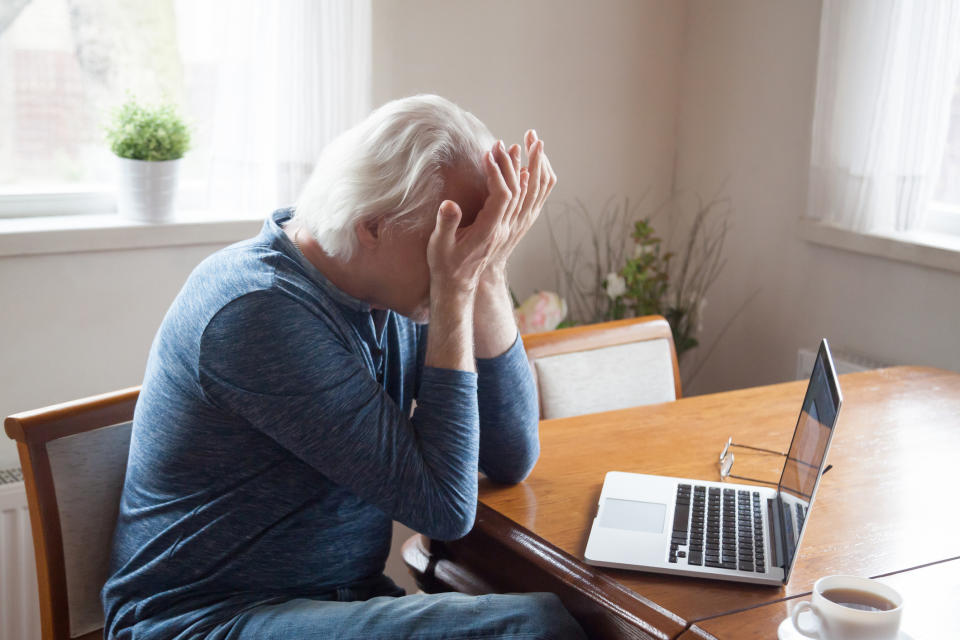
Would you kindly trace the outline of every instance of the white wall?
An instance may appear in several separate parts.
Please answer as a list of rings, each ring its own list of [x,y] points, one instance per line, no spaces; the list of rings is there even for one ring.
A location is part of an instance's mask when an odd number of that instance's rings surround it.
[[[729,262],[709,301],[705,341],[710,342],[724,320],[753,290],[761,291],[739,322],[733,325],[689,391],[702,392],[770,383],[792,378],[798,347],[815,348],[821,337],[827,337],[835,348],[842,347],[894,364],[927,364],[960,371],[960,275],[809,244],[798,236],[795,226],[805,207],[821,3],[780,0],[693,0],[689,4],[679,128],[677,186],[710,193],[726,178],[737,216],[728,247]]]
[[[0,416],[140,384],[152,339],[170,303],[195,265],[222,245],[193,246],[7,257],[0,258],[0,298],[3,302],[0,325]],[[0,469],[19,465],[15,444],[4,435],[0,439]]]
[[[686,3],[667,0],[526,0],[518,3],[512,0],[377,0],[374,4],[374,104],[416,93],[436,93],[451,99],[480,117],[495,135],[509,142],[519,142],[526,128],[537,128],[559,179],[551,201],[581,199],[597,209],[611,195],[636,197],[649,189],[651,201],[668,192],[673,170],[680,47]],[[542,219],[516,251],[510,266],[511,284],[521,298],[536,289],[554,289],[555,277]]]

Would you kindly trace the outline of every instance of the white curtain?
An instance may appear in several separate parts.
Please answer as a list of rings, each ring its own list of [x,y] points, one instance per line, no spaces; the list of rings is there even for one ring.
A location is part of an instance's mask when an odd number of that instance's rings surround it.
[[[184,63],[188,112],[196,116],[197,142],[190,175],[201,176],[192,204],[205,210],[231,213],[266,212],[294,202],[324,145],[367,115],[371,107],[371,0],[210,0],[178,2],[180,48]]]
[[[926,206],[938,179],[946,141],[950,107],[960,65],[960,0],[824,0],[821,22],[816,101],[814,114],[808,216],[856,231],[905,231],[922,227]]]

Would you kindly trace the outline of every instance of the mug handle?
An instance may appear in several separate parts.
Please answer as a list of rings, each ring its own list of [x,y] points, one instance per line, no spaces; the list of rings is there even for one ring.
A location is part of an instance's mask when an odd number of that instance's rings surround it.
[[[809,601],[800,601],[793,610],[791,616],[791,620],[795,629],[804,636],[811,638],[818,638],[820,637],[817,630],[808,630],[803,628],[799,623],[799,614],[805,610],[810,610],[816,617],[816,610],[814,609]]]

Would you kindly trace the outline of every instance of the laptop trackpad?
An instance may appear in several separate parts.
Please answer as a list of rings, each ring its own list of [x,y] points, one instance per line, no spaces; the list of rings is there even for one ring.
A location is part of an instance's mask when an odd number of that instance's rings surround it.
[[[600,520],[600,527],[651,533],[662,533],[665,518],[666,508],[665,504],[610,498],[606,498],[603,511]]]

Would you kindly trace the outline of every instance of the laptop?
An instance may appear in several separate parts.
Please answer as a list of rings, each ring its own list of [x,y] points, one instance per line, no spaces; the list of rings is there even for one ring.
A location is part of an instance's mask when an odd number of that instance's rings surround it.
[[[584,556],[587,564],[713,579],[775,585],[787,583],[793,567],[831,443],[842,400],[834,365],[826,339],[821,342],[798,420],[777,488],[611,471],[607,472]]]

